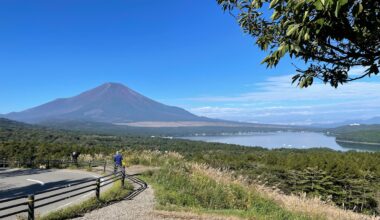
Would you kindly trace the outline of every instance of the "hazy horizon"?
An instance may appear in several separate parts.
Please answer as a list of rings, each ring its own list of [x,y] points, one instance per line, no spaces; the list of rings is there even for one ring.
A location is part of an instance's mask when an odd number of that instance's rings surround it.
[[[209,117],[215,119],[220,119],[236,121],[242,122],[261,123],[282,124],[304,125],[319,124],[326,124],[344,122],[348,121],[349,119],[344,120],[340,121],[328,122],[310,123],[306,123],[284,122],[275,122],[277,121],[269,122],[254,121],[246,120],[242,120],[238,118],[235,118],[231,117],[231,118],[220,116],[218,118],[218,114],[202,114],[202,111],[207,110],[213,111],[213,109],[208,107],[204,107],[206,108],[192,109],[185,109],[197,115],[202,116]],[[220,99],[228,99],[228,97],[201,97],[200,98],[196,98],[202,102],[210,100],[211,102],[216,101],[220,101]],[[82,94],[83,93],[89,91],[87,90],[72,96],[62,97],[58,97],[55,99],[48,101],[50,102],[58,100],[64,98],[62,99],[72,98]],[[118,82],[106,82],[97,86],[103,86],[110,83],[113,84],[121,84],[128,87],[129,88],[128,86]],[[22,110],[22,111],[36,107],[47,103],[41,103],[39,104]],[[272,107],[273,111],[274,110],[278,108],[278,110],[284,110],[287,108],[277,107]],[[268,108],[261,108],[262,111],[268,110]],[[2,113],[5,114],[12,113],[18,111],[11,111],[13,112]],[[278,112],[278,116],[280,116],[285,115]],[[353,121],[361,119],[359,118],[354,118]],[[292,114],[292,113],[287,112],[288,116]],[[300,96],[295,96],[297,97],[293,97],[293,98],[297,98]],[[247,97],[248,100],[251,97]],[[200,113],[196,112],[200,110]],[[89,89],[93,89],[95,88],[91,88]],[[307,114],[305,113],[305,115],[309,115]],[[366,119],[368,118],[364,118],[362,119]],[[139,91],[135,91],[138,92],[139,94]],[[297,108],[293,108],[296,109],[297,111]],[[233,113],[232,110],[231,113]],[[150,98],[152,97],[147,97]],[[211,100],[214,99],[216,100]],[[167,103],[162,103],[165,104]],[[304,107],[307,108],[309,107]]]

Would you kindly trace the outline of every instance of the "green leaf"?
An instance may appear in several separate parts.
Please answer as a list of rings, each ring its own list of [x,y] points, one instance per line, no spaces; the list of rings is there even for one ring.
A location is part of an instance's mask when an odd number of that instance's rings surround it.
[[[293,24],[295,25],[290,25],[287,30],[286,35],[289,36],[293,34],[299,27],[299,25],[297,24]]]
[[[362,13],[363,9],[363,5],[360,3],[358,4],[356,4],[353,9],[353,13],[356,17],[357,16],[361,13]]]
[[[305,11],[304,14],[303,18],[303,22],[305,22],[308,17],[309,13],[309,11]]]
[[[310,36],[308,32],[306,32],[304,36],[304,40],[307,41],[310,39]]]
[[[360,2],[359,4],[358,8],[359,6],[358,11],[358,16],[361,12],[362,14],[363,8],[363,6]]]
[[[288,46],[286,44],[282,43],[278,49],[277,48],[279,58],[285,55],[285,54],[288,50]]]
[[[295,47],[294,45],[294,51],[295,49],[296,53],[299,53],[301,49],[297,44]]]
[[[294,11],[295,9],[296,11],[300,9],[304,4],[304,3],[305,2],[301,1],[294,7]]]
[[[306,83],[306,78],[302,78],[304,79],[300,80],[299,85],[300,88],[304,88]]]
[[[278,19],[281,15],[278,11],[276,11],[272,14],[271,19],[274,20]]]
[[[300,74],[297,74],[293,76],[292,79],[292,84],[294,84],[296,80],[297,81],[301,76]]]
[[[262,60],[261,64],[267,63],[271,60],[271,56],[270,55],[266,57]]]
[[[263,51],[264,50],[267,50],[268,48],[268,44],[266,43],[265,42],[262,46]]]
[[[321,1],[319,0],[315,1],[317,2],[314,2],[313,6],[314,5],[316,9],[317,10],[319,11],[323,9],[323,5]]]
[[[272,0],[270,4],[269,8],[273,8],[279,1],[280,0]]]
[[[338,1],[337,2],[337,3],[335,11],[335,16],[338,17],[340,9],[341,9],[341,7],[348,3],[348,0],[340,0]]]
[[[340,9],[342,5],[341,5],[340,1],[338,1],[336,6],[335,13],[335,17],[338,17]]]
[[[322,26],[324,24],[325,20],[324,18],[320,18],[316,20],[315,23],[316,23]]]
[[[309,86],[313,84],[313,77],[309,76],[307,79],[307,86]]]

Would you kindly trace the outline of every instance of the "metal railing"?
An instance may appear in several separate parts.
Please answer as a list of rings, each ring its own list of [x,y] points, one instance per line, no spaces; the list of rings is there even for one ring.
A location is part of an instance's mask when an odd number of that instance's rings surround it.
[[[0,168],[3,167],[1,168],[9,167],[9,164],[7,160],[5,159],[1,159],[0,157]]]
[[[63,186],[53,188],[38,192],[33,194],[15,197],[7,199],[0,200],[0,212],[8,211],[8,213],[0,215],[0,219],[17,215],[23,213],[27,213],[28,217],[28,220],[35,220],[35,209],[36,209],[65,200],[71,198],[88,193],[95,192],[95,195],[98,200],[100,199],[100,192],[101,188],[113,183],[119,180],[121,181],[121,187],[124,187],[126,177],[124,172],[120,171],[115,173],[114,173],[97,178]]]
[[[52,168],[66,168],[72,166],[80,168],[86,168],[99,167],[103,167],[103,172],[106,172],[106,168],[108,163],[106,160],[97,160],[85,161],[63,160],[30,160],[22,161],[20,160],[0,158],[0,168],[18,168],[22,167],[35,168],[43,168],[47,169]]]

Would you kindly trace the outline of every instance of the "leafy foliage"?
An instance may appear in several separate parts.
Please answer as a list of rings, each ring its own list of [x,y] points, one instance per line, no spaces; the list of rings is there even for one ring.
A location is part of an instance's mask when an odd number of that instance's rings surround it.
[[[379,144],[376,146],[380,146],[380,125],[360,125],[356,126],[345,126],[329,130],[337,139],[339,141],[349,141],[366,143],[375,144]]]
[[[293,82],[298,81],[299,87],[307,87],[312,85],[314,78],[318,78],[334,87],[347,82],[368,76],[379,74],[380,62],[380,2],[376,0],[259,0],[217,0],[224,10],[234,15],[245,32],[257,39],[256,43],[262,50],[269,51],[269,55],[262,61],[269,67],[276,66],[284,55],[288,54],[292,57],[300,58],[308,64],[307,69],[296,68],[298,73],[293,78]],[[350,76],[349,72],[352,67],[364,67],[365,71],[360,77]],[[267,6],[273,15],[269,16],[266,10]]]
[[[355,178],[355,176],[345,176],[341,175],[337,176],[328,174],[326,171],[318,169],[317,167],[312,168],[308,167],[305,169],[300,171],[296,170],[291,170],[287,179],[286,178],[286,183],[290,188],[292,192],[306,193],[310,196],[314,196],[321,197],[327,201],[331,200],[343,208],[348,208],[357,211],[362,212],[365,210],[369,210],[377,206],[377,203],[371,195],[374,195],[374,190],[368,185],[375,180],[371,180],[369,176],[364,176],[360,179]]]

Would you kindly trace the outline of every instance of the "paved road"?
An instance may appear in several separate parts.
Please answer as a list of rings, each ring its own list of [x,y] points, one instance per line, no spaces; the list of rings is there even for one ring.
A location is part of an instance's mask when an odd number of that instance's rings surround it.
[[[4,169],[0,168],[0,201],[9,198],[30,194],[44,190],[62,186],[65,186],[88,180],[92,180],[100,177],[97,174],[83,171],[71,170],[65,170],[51,169],[47,170],[39,169]],[[36,216],[40,214],[44,214],[50,211],[56,210],[76,203],[89,197],[95,194],[93,191],[85,194],[73,197],[66,200],[36,209]],[[10,205],[26,201],[26,199],[21,199],[19,200],[0,204],[0,208]],[[0,216],[10,212],[27,208],[26,205],[6,211],[0,211]],[[35,196],[37,200],[40,197],[54,194],[60,192],[66,191],[70,188]],[[36,202],[36,206],[59,198],[61,197],[54,197],[56,198],[49,199],[42,202]],[[91,187],[70,194],[73,195],[79,192],[91,189]],[[79,186],[72,186],[70,189],[83,186],[84,185]],[[6,219],[16,219],[16,217],[14,216]],[[93,183],[93,182],[85,184],[86,185]]]

